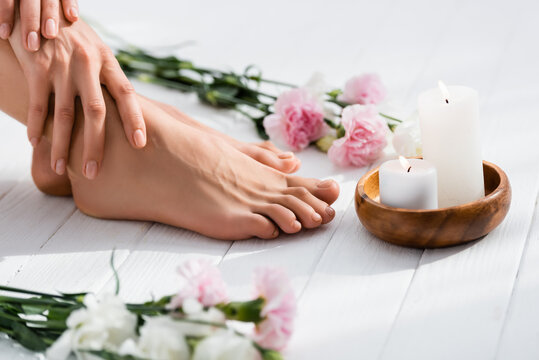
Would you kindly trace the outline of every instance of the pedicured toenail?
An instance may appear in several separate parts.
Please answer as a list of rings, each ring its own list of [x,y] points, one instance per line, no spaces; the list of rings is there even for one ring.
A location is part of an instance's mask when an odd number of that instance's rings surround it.
[[[294,230],[295,230],[299,231],[301,228],[301,223],[299,221],[295,220],[293,224],[293,226]]]
[[[294,154],[291,152],[284,152],[286,153],[282,153],[277,156],[281,159],[288,159],[294,157]]]
[[[328,188],[332,186],[334,182],[332,179],[328,179],[321,182],[317,185],[320,188]]]
[[[328,215],[330,216],[334,216],[335,214],[335,210],[333,208],[329,207],[328,206],[325,210]]]
[[[311,217],[312,217],[312,219],[316,222],[318,222],[322,220],[322,218],[318,213],[314,212]]]

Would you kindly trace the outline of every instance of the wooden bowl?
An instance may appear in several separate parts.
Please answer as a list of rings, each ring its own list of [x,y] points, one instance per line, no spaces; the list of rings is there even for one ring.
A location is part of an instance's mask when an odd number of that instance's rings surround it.
[[[461,205],[433,210],[412,210],[392,207],[379,203],[379,167],[373,170],[363,176],[358,183],[355,198],[356,212],[361,222],[367,230],[382,240],[398,245],[419,248],[438,248],[461,244],[478,239],[486,235],[502,222],[508,212],[511,201],[511,188],[507,176],[502,169],[491,163],[483,161],[483,165],[485,185],[485,197],[473,202]]]

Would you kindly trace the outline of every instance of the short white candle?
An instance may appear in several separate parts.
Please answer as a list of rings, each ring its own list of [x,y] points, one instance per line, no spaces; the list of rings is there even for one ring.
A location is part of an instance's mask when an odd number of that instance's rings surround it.
[[[410,209],[438,209],[437,174],[436,170],[433,165],[426,161],[418,159],[406,159],[402,156],[397,160],[391,160],[382,164],[379,170],[379,182],[380,202],[386,205],[394,207]]]
[[[462,86],[454,86],[446,87],[441,81],[438,87],[420,94],[418,104],[423,152],[423,158],[433,164],[436,168],[438,176],[438,200],[440,208],[458,205],[474,201],[484,196],[484,185],[478,109],[478,95],[476,91],[470,88]]]

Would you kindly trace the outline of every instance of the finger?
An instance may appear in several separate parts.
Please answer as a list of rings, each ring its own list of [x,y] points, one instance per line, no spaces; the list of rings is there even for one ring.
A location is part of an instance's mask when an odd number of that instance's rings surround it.
[[[28,51],[36,52],[40,46],[40,0],[24,0],[20,2],[20,14],[23,45]]]
[[[29,100],[28,113],[27,128],[28,138],[33,147],[37,146],[43,133],[44,122],[48,111],[48,103],[50,95],[50,88],[45,78],[41,76],[34,75],[29,85]]]
[[[82,83],[78,86],[81,97],[85,117],[84,126],[83,170],[82,171],[84,176],[92,180],[97,176],[102,159],[104,147],[105,131],[104,123],[105,121],[106,110],[101,87],[97,74],[91,71],[87,71],[81,74]]]
[[[52,39],[56,37],[58,33],[59,15],[59,0],[42,0],[41,7],[41,30],[42,34],[45,38]]]
[[[136,148],[143,148],[146,144],[146,129],[141,108],[138,101],[137,96],[131,84],[121,69],[116,59],[113,58],[104,63],[102,71],[103,82],[115,100],[121,117],[125,133],[132,146]]]
[[[7,40],[11,33],[13,27],[14,11],[14,0],[0,0],[0,39]]]
[[[63,80],[55,85],[55,105],[51,157],[51,168],[59,175],[64,175],[68,161],[69,149],[74,120],[74,101],[75,97],[68,81]]]
[[[62,4],[64,15],[70,22],[74,22],[78,20],[79,16],[78,4],[76,0],[62,0]]]

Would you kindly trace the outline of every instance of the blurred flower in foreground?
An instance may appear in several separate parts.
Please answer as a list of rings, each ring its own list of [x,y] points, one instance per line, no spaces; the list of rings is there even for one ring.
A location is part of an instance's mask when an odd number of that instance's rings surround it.
[[[371,104],[378,104],[386,97],[386,90],[378,75],[374,74],[365,74],[353,77],[346,82],[343,92],[338,98],[341,101],[351,104],[360,104],[364,105]]]
[[[422,149],[420,129],[417,111],[415,113],[395,128],[392,142],[395,150],[399,155],[406,157],[422,156]]]

